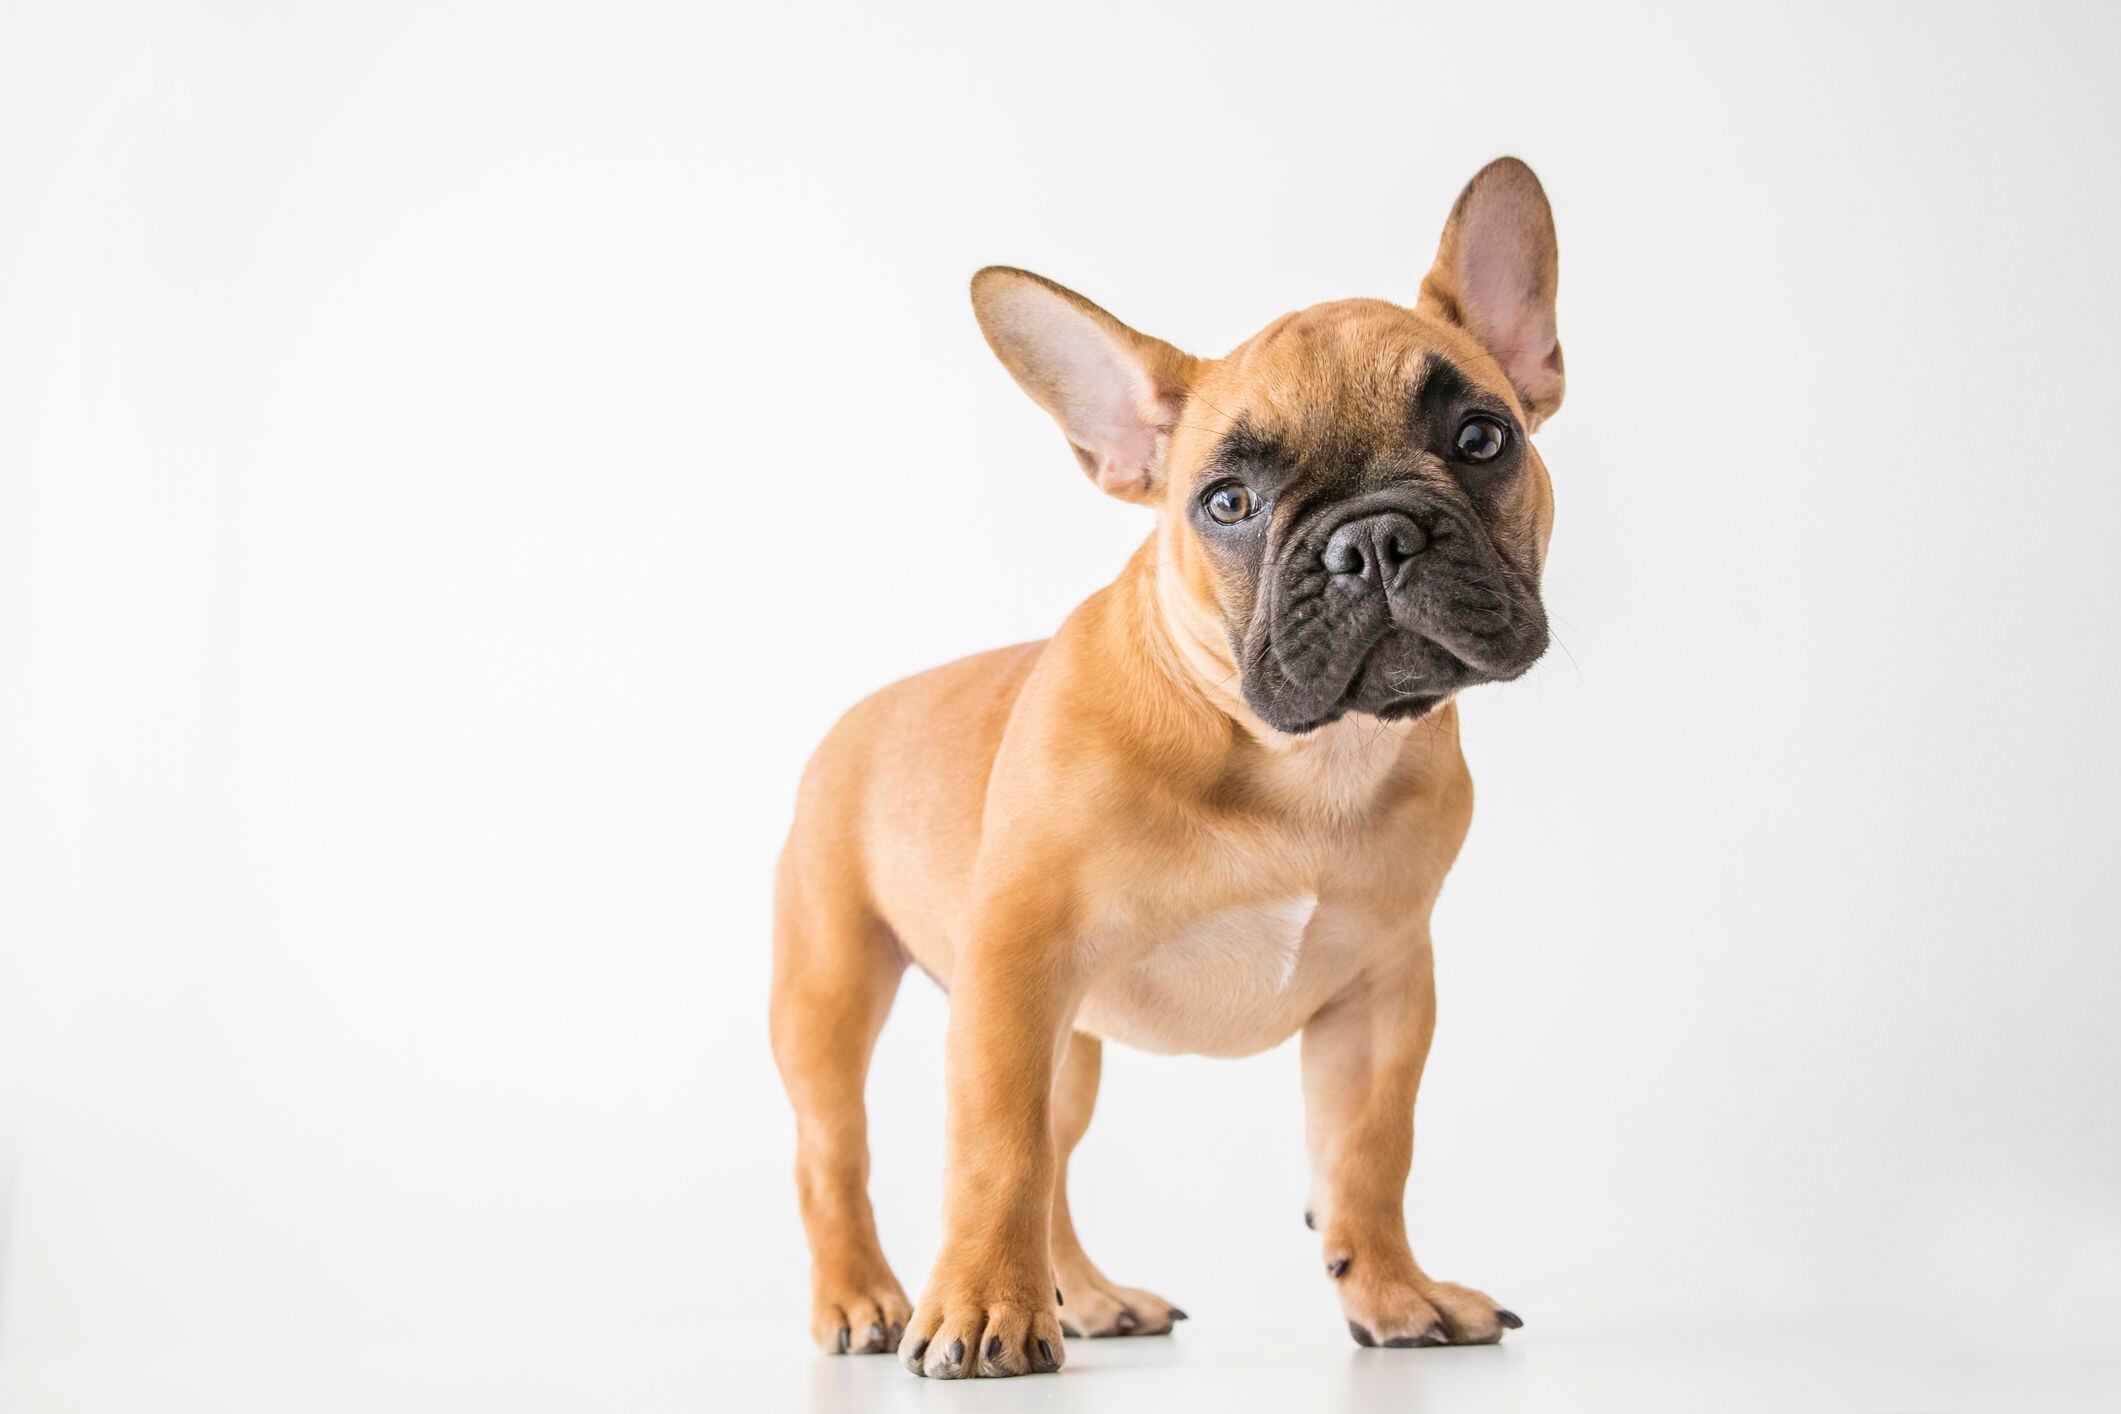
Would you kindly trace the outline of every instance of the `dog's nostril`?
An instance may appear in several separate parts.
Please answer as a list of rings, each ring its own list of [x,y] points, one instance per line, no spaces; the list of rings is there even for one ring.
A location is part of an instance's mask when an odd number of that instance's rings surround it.
[[[1359,544],[1355,538],[1336,533],[1329,541],[1324,551],[1323,560],[1326,570],[1335,575],[1361,576],[1365,574],[1367,566],[1365,557]]]

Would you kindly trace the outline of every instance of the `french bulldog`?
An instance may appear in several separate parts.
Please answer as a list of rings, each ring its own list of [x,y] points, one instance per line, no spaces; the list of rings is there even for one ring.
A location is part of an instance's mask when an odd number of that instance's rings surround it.
[[[851,708],[810,759],[777,873],[770,1034],[797,1123],[796,1187],[812,1257],[811,1337],[824,1352],[893,1352],[917,1375],[954,1379],[1058,1371],[1070,1336],[1163,1335],[1186,1314],[1160,1296],[1109,1280],[1078,1243],[1067,1200],[1067,1161],[1092,1116],[1105,1040],[1162,1053],[1248,1056],[1299,1033],[1311,1185],[1305,1215],[1355,1341],[1391,1347],[1493,1342],[1522,1322],[1481,1291],[1433,1278],[1416,1261],[1403,1223],[1415,1104],[1435,1020],[1429,917],[1473,809],[1455,694],[1526,673],[1549,643],[1540,585],[1553,511],[1549,474],[1530,437],[1562,402],[1555,231],[1543,187],[1524,163],[1505,157],[1480,170],[1457,199],[1412,307],[1368,298],[1321,304],[1278,318],[1223,358],[1198,358],[1135,330],[1069,289],[1017,268],[983,268],[970,286],[979,326],[1004,367],[1056,423],[1095,486],[1154,511],[1156,525],[1117,579],[1085,600],[1049,639],[983,653],[902,680]],[[942,1246],[917,1306],[909,1303],[882,1253],[868,1196],[864,1083],[875,1042],[909,963],[947,990],[947,1157]]]

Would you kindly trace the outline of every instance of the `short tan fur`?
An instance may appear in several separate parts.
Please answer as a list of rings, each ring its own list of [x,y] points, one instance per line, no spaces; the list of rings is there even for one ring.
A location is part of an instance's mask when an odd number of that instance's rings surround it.
[[[771,1035],[798,1124],[797,1192],[813,1258],[811,1336],[824,1351],[895,1351],[914,1372],[950,1378],[1057,1370],[1069,1336],[1166,1333],[1183,1314],[1160,1296],[1109,1280],[1081,1249],[1067,1204],[1067,1157],[1090,1121],[1105,1039],[1160,1052],[1249,1055],[1300,1033],[1312,1185],[1308,1212],[1345,1318],[1362,1344],[1494,1342],[1517,1320],[1480,1291],[1431,1278],[1414,1259],[1403,1220],[1415,1100],[1435,1023],[1429,916],[1470,822],[1473,798],[1450,691],[1283,731],[1257,674],[1303,677],[1262,626],[1305,574],[1374,607],[1364,552],[1296,548],[1298,492],[1322,535],[1340,506],[1376,496],[1443,508],[1410,543],[1432,557],[1471,536],[1514,645],[1498,668],[1456,631],[1408,631],[1406,651],[1461,665],[1465,681],[1515,675],[1544,644],[1544,620],[1530,624],[1554,509],[1548,474],[1528,436],[1562,401],[1553,224],[1540,184],[1524,164],[1504,158],[1479,172],[1457,202],[1414,306],[1350,299],[1285,315],[1221,359],[1189,357],[1043,278],[997,266],[973,279],[973,304],[991,346],[1028,393],[1055,418],[1094,484],[1156,510],[1156,527],[1116,581],[1089,597],[1049,640],[988,652],[898,682],[851,709],[808,765],[777,879]],[[866,1073],[876,1038],[909,962],[949,990],[947,1172],[943,1246],[916,1307],[886,1265],[867,1196]],[[1442,367],[1464,384],[1450,395],[1517,438],[1507,473],[1488,474],[1408,432],[1407,398]],[[1271,444],[1282,488],[1259,520],[1225,527],[1202,513],[1220,467],[1255,443]],[[1363,446],[1362,468],[1307,470]],[[1396,623],[1443,611],[1390,599]],[[1437,426],[1479,452],[1478,438],[1440,412]],[[1223,488],[1214,515],[1262,499]]]

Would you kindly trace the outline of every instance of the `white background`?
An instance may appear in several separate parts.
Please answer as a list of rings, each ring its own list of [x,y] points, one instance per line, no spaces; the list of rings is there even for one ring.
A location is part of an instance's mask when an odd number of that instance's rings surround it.
[[[1109,1053],[1101,1108],[1077,1164],[1078,1221],[1103,1266],[1192,1310],[1174,1342],[1071,1346],[1070,1372],[1006,1397],[1232,1408],[1230,1372],[1259,1400],[1639,1407],[1787,1384],[1791,1407],[2097,1405],[2121,1318],[2116,571],[2121,27],[2097,6],[1760,7],[1752,11],[1211,4],[1177,8],[65,5],[0,8],[0,1397],[14,1410],[487,1407],[770,1408],[816,1399],[996,1400],[809,1353],[789,1122],[765,1040],[769,873],[804,755],[843,707],[897,675],[1051,629],[1148,531],[1144,512],[1100,499],[979,341],[963,283],[984,262],[1029,265],[1195,353],[1218,354],[1285,309],[1350,294],[1409,300],[1460,183],[1499,152],[1533,162],[1558,213],[1568,402],[1539,439],[1560,499],[1548,588],[1559,644],[1531,678],[1464,703],[1480,813],[1436,919],[1442,1008],[1409,1202],[1416,1248],[1432,1271],[1490,1289],[1529,1322],[1497,1352],[1355,1352],[1299,1219],[1305,1189],[1294,1046],[1236,1064]],[[876,1197],[887,1251],[915,1293],[937,1240],[942,998],[910,976],[871,1078]],[[1813,1367],[1837,1342],[1905,1357]],[[1684,1337],[1732,1354],[1687,1376]]]

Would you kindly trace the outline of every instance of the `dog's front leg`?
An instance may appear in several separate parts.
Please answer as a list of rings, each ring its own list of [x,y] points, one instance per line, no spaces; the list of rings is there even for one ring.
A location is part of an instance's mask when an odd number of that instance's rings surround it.
[[[1435,1004],[1431,953],[1425,936],[1385,974],[1369,977],[1311,1019],[1302,1032],[1303,1079],[1314,1191],[1306,1219],[1321,1234],[1326,1274],[1335,1281],[1351,1334],[1360,1345],[1405,1346],[1493,1342],[1522,1322],[1479,1291],[1429,1278],[1414,1260],[1405,1230],[1404,1195],[1412,1154],[1415,1101],[1434,1028]]]
[[[948,1135],[943,1247],[899,1347],[902,1361],[916,1373],[943,1378],[1006,1376],[1058,1370],[1064,1356],[1048,1237],[1056,1162],[1050,1109],[1055,1067],[1078,994],[1064,940],[1050,910],[1017,908],[977,923],[956,961],[947,1047]]]

